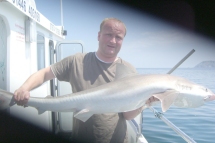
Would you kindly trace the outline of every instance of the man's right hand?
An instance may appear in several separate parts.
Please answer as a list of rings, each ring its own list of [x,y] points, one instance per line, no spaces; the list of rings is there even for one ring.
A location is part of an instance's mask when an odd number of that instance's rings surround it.
[[[55,77],[52,71],[50,66],[48,67],[47,67],[38,71],[29,77],[21,87],[14,92],[14,98],[17,104],[18,105],[22,106],[26,104],[28,102],[30,95],[30,91],[35,88],[39,86],[45,82],[54,78],[55,78]]]
[[[30,92],[26,90],[25,90],[21,87],[14,92],[14,96],[15,102],[18,104],[16,105],[23,106],[28,102],[30,96]]]

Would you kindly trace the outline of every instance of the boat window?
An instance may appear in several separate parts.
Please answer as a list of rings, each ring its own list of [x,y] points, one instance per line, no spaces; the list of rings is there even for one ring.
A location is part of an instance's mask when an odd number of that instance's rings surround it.
[[[66,58],[65,57],[73,55],[77,53],[83,53],[83,48],[81,44],[79,43],[75,43],[76,42],[72,43],[63,43],[59,44],[59,48],[60,52],[59,54],[61,55],[58,55],[62,58]]]
[[[45,68],[45,48],[44,41],[45,43],[44,37],[38,34],[37,37],[37,61],[38,65],[37,63],[38,67],[38,71],[39,70],[43,68]]]

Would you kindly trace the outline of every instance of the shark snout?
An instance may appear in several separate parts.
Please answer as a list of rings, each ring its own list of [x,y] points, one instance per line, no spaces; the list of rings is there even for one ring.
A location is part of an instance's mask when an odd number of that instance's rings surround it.
[[[214,94],[213,95],[212,94],[210,98],[211,100],[209,101],[215,100],[215,94]]]
[[[211,101],[215,100],[215,94],[211,95],[209,95],[203,99],[206,101]]]

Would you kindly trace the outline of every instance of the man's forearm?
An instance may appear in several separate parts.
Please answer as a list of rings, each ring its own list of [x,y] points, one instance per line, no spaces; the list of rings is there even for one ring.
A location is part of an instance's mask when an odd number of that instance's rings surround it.
[[[126,120],[130,120],[134,118],[139,114],[141,113],[143,109],[148,108],[146,107],[151,106],[152,103],[160,101],[159,100],[159,99],[153,96],[152,96],[144,103],[146,104],[141,107],[137,109],[132,111],[126,112],[123,113],[124,117]]]
[[[35,73],[28,78],[21,87],[14,92],[14,98],[18,106],[19,105],[25,105],[27,102],[30,96],[30,91],[35,88],[39,86],[48,80],[53,79],[55,77],[53,73],[52,72],[50,67],[46,67],[48,68],[45,68]]]
[[[123,115],[126,120],[130,120],[134,118],[139,114],[141,113],[144,108],[143,106],[135,110],[127,112],[123,112]]]
[[[22,89],[29,91],[39,86],[45,82],[46,81],[45,76],[46,69],[43,69],[31,75],[24,83],[20,88],[24,88]]]

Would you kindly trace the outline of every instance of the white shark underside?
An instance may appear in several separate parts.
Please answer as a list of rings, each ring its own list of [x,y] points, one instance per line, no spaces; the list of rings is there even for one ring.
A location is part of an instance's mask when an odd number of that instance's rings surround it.
[[[60,112],[71,111],[75,112],[74,116],[79,119],[85,122],[88,119],[94,114],[109,113],[116,113],[129,111],[134,110],[143,106],[150,97],[153,96],[157,98],[161,101],[161,107],[164,112],[173,104],[179,107],[183,107],[187,108],[192,107],[197,107],[203,105],[205,101],[214,100],[215,96],[210,90],[202,86],[193,83],[183,78],[165,74],[163,75],[144,75],[134,74],[129,71],[126,67],[122,65],[118,65],[116,72],[116,80],[112,82],[87,90],[67,95],[55,97],[55,98],[50,97],[42,98],[31,97],[26,105],[37,108],[39,114],[48,111]],[[0,90],[0,109],[7,108],[15,104],[14,100],[12,99],[13,94],[2,90]]]

